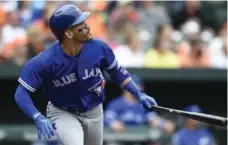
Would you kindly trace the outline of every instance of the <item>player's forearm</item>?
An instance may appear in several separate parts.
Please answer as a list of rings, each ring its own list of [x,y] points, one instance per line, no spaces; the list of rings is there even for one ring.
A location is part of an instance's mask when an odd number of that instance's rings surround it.
[[[115,67],[111,70],[110,71],[112,78],[112,79],[124,89],[131,93],[133,95],[138,99],[138,98],[142,92],[141,90],[134,82],[131,78],[129,73],[126,69],[122,67],[117,65],[116,67]]]
[[[18,105],[30,118],[35,119],[40,113],[34,105],[30,97],[30,93],[21,85],[19,85],[16,91],[15,95],[15,99]]]
[[[128,78],[121,84],[122,88],[123,88],[129,92],[133,95],[138,99],[139,99],[139,97],[143,92],[142,91],[135,83],[131,78],[130,76],[129,78]]]
[[[126,86],[124,85],[126,85],[131,81],[132,81],[131,77],[129,77],[123,81],[120,86],[123,88]]]

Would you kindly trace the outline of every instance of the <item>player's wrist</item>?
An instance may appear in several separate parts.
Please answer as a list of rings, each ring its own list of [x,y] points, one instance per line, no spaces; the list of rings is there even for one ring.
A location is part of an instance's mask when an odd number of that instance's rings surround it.
[[[32,117],[33,120],[36,120],[39,116],[43,115],[39,112],[35,113]]]
[[[132,80],[128,82],[123,88],[129,92],[134,96],[135,96],[137,100],[140,100],[141,96],[144,94],[142,90],[134,83],[134,80],[133,82]]]

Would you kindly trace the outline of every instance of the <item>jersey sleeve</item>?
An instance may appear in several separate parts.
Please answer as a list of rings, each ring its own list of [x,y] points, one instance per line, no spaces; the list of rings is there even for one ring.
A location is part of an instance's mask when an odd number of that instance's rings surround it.
[[[42,64],[42,63],[32,59],[24,65],[23,69],[19,78],[18,77],[18,82],[28,90],[32,92],[35,92],[39,87],[43,85],[43,83],[45,75],[45,65]]]
[[[101,67],[102,71],[107,71],[109,73],[111,80],[113,80],[116,84],[121,85],[126,79],[130,77],[130,75],[128,71],[117,62],[119,61],[117,61],[113,51],[112,50],[107,44],[103,42],[102,44],[103,52],[103,58],[101,63]]]
[[[109,44],[107,44],[103,42],[102,45],[103,46],[104,58],[102,65],[102,67],[106,70],[110,70],[116,66],[117,65],[117,61],[114,54],[112,50],[108,45]]]

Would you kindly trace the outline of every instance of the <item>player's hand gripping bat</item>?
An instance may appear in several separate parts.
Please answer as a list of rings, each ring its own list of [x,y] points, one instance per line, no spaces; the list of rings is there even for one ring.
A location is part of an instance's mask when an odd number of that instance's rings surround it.
[[[227,118],[211,115],[202,113],[198,113],[185,111],[174,109],[158,106],[152,106],[152,108],[148,108],[145,110],[150,111],[155,110],[159,111],[163,111],[178,115],[191,118],[192,119],[203,122],[209,124],[222,127],[227,127]]]

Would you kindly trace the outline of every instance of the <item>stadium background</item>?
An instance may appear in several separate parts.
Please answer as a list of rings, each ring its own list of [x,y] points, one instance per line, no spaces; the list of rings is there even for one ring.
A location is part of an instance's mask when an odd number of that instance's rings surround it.
[[[1,99],[0,104],[0,145],[16,144],[26,145],[32,143],[24,135],[30,129],[25,126],[34,124],[18,107],[14,100],[14,93],[18,84],[17,79],[24,63],[29,59],[44,49],[51,43],[55,41],[55,39],[48,28],[48,18],[55,8],[66,3],[71,3],[76,4],[84,11],[92,11],[93,13],[87,22],[91,27],[92,32],[94,36],[104,40],[110,45],[120,63],[127,68],[131,72],[138,75],[145,83],[145,91],[149,94],[155,97],[160,105],[178,109],[182,109],[188,105],[193,104],[197,104],[206,113],[223,116],[227,116],[227,88],[226,84],[227,64],[227,1],[218,1],[220,2],[206,1],[202,2],[198,1],[153,1],[144,2],[140,1],[112,1],[74,2],[66,1],[62,2],[40,1],[0,1],[0,95]],[[120,95],[121,89],[112,82],[108,80],[106,93],[107,95],[104,107],[114,98]],[[219,128],[208,126],[212,131],[218,145],[222,145],[227,144],[227,135],[226,130]],[[42,92],[42,88],[33,95],[33,99],[36,106],[43,112],[47,102],[47,99]],[[158,112],[163,116],[173,121],[176,125],[176,131],[183,125],[182,120],[178,117]],[[21,126],[23,126],[19,131],[15,129]],[[166,143],[159,142],[162,144],[169,144],[167,140]]]

